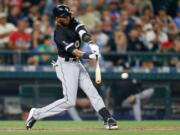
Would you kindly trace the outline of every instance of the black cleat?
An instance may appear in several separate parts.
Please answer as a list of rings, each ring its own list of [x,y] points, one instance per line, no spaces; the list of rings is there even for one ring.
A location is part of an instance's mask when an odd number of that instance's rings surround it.
[[[112,130],[110,129],[114,130],[112,129],[118,129],[118,127],[117,123],[115,119],[111,117],[112,118],[108,118],[106,122],[104,122],[104,126],[106,130],[107,129]]]
[[[32,108],[30,111],[29,115],[26,121],[26,129],[29,130],[32,128],[36,121],[36,120],[33,116],[33,115],[35,108]]]

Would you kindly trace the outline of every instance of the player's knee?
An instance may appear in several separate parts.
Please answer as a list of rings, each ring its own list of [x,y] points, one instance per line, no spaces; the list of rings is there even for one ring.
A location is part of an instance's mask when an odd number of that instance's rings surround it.
[[[75,102],[68,100],[67,103],[69,108],[71,108],[75,106]]]

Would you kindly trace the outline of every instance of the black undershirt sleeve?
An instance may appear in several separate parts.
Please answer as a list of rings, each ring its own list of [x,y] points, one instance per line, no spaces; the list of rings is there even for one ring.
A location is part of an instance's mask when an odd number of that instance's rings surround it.
[[[57,31],[55,31],[54,36],[54,40],[57,45],[58,48],[61,48],[68,52],[72,54],[72,53],[76,48],[74,43],[72,43],[68,42],[68,41],[64,35]]]

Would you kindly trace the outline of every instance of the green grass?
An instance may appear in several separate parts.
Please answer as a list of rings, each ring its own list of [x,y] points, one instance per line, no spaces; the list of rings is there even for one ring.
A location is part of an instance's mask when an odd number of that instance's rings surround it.
[[[81,122],[69,121],[39,121],[35,124],[34,128],[30,131],[28,131],[24,130],[25,125],[25,121],[0,121],[0,135],[73,135],[124,135],[180,135],[180,121],[145,121],[141,122],[131,121],[120,121],[118,122],[119,128],[118,130],[106,130],[104,129],[101,121],[85,121]]]

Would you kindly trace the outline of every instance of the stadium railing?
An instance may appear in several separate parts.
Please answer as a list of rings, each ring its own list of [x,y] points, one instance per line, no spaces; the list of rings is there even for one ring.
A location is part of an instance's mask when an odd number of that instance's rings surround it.
[[[128,69],[123,69],[121,65],[117,65],[111,68],[112,69],[107,68],[107,69],[102,66],[102,75],[104,79],[121,79],[121,73],[124,72],[128,72],[129,74],[129,79],[133,79],[134,78],[138,79],[153,80],[180,80],[180,68],[172,67],[168,65],[168,62],[173,59],[179,60],[180,56],[180,54],[178,53],[164,53],[142,52],[129,52],[122,54],[112,52],[107,54],[103,54],[103,57],[105,61],[117,61],[118,59],[122,59],[126,62],[131,63],[135,63],[135,65],[133,65]],[[0,51],[0,62],[1,62],[0,66],[1,78],[25,77],[30,78],[47,77],[52,78],[54,77],[54,73],[52,73],[52,68],[50,63],[52,59],[56,59],[57,55],[57,53],[45,53],[50,55],[51,57],[49,61],[48,60],[49,65],[38,65],[34,67],[35,66],[29,65],[27,64],[27,60],[30,56],[39,55],[43,54],[43,53],[28,51],[19,52],[13,51]],[[149,61],[158,64],[156,65],[152,68],[143,68],[139,65],[140,61]],[[16,63],[12,63],[10,59],[14,56],[16,56]],[[28,76],[24,76],[23,74],[27,72],[31,72],[32,70],[32,73]],[[11,71],[10,77],[9,75],[9,71]],[[94,77],[93,74],[92,77]]]
[[[121,53],[111,52],[107,54],[102,54],[103,58],[106,60],[108,60],[115,61],[119,59],[124,59],[128,61],[128,62],[135,61],[146,61],[159,62],[168,63],[166,62],[174,58],[180,59],[180,53],[169,53],[151,52],[131,52]],[[12,57],[12,56],[16,56],[17,60],[16,63],[12,63],[15,64],[22,65],[27,64],[27,58],[31,56],[38,55],[46,54],[51,55],[51,59],[55,58],[57,57],[57,53],[43,52],[45,53],[40,52],[28,51],[21,51],[23,52],[18,51],[4,50],[0,50],[0,54],[1,58]],[[5,64],[7,63],[3,63],[1,64]]]

